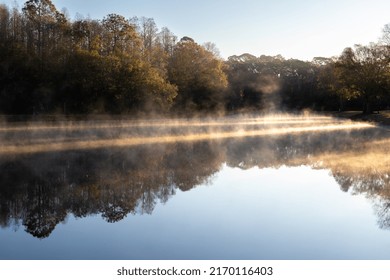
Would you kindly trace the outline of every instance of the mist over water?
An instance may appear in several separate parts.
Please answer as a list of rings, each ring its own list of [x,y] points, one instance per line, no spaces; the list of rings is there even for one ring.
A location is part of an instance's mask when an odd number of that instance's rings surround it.
[[[49,125],[32,123],[12,125],[0,128],[1,141],[0,154],[8,154],[12,155],[75,150],[95,149],[113,147],[123,147],[150,144],[184,142],[265,136],[270,136],[288,134],[297,134],[311,132],[346,130],[358,130],[373,127],[366,123],[359,123],[336,120],[328,117],[315,116],[307,117],[302,116],[276,115],[277,116],[253,117],[236,117],[213,119],[181,120],[120,121],[55,123]]]
[[[132,225],[141,231],[134,238],[144,245],[142,227],[163,226],[158,230],[149,234],[158,239],[158,231],[168,231],[188,232],[169,223],[164,226],[147,216],[176,221],[186,212],[191,215],[186,205],[194,203],[204,206],[198,218],[190,216],[192,227],[200,229],[192,232],[195,247],[200,245],[197,235],[206,234],[212,243],[215,237],[213,231],[223,227],[220,222],[233,223],[233,217],[249,221],[256,216],[279,223],[279,216],[274,216],[272,209],[264,210],[268,202],[262,200],[246,202],[255,205],[250,214],[238,210],[246,209],[240,200],[241,195],[267,197],[276,205],[286,203],[283,192],[292,192],[291,196],[310,196],[309,200],[296,206],[310,212],[311,202],[322,196],[330,205],[339,199],[345,201],[334,210],[347,213],[354,202],[352,194],[362,196],[369,206],[365,219],[370,219],[375,226],[366,225],[371,232],[375,228],[374,240],[390,238],[390,213],[387,208],[390,203],[390,133],[388,129],[369,124],[315,115],[282,115],[232,116],[219,118],[85,121],[57,122],[24,122],[4,123],[0,128],[0,225],[5,234],[0,239],[3,244],[6,238],[18,242],[28,236],[47,241],[47,250],[66,227],[73,228],[77,219],[81,225],[93,218],[105,232],[113,224],[121,225],[119,240],[128,235],[126,225]],[[298,239],[285,248],[286,253],[280,255],[253,253],[249,247],[231,247],[230,257],[253,258],[305,258],[315,246],[304,251],[294,251],[299,244],[299,232],[314,227],[314,221],[308,220],[296,228]],[[244,236],[254,242],[267,242],[268,235],[244,225],[227,233],[227,239],[238,240]],[[214,255],[211,251],[191,255],[192,249],[179,242],[170,245],[177,250],[188,250],[178,258],[224,258],[219,254]],[[0,253],[0,258],[41,258],[36,254],[11,254],[10,248]],[[159,252],[160,244],[155,249],[141,258],[171,258]],[[102,251],[98,258],[114,258],[122,255],[117,251],[111,251],[109,256]],[[298,225],[304,220],[305,215],[287,218]],[[81,257],[82,253],[75,250],[62,258]],[[374,251],[367,249],[358,256],[375,257]],[[280,228],[270,228],[276,238],[282,237]],[[319,252],[315,258],[337,258],[334,254],[326,255]],[[213,223],[208,232],[203,232],[202,223]],[[350,223],[358,222],[362,217],[352,214]],[[288,177],[286,182],[280,183],[277,174]],[[223,244],[216,241],[215,254]],[[272,176],[263,178],[268,170],[273,170]],[[326,185],[323,189],[314,188],[317,183]],[[310,182],[305,188],[297,180]],[[352,231],[345,223],[342,227],[346,232]],[[111,242],[98,235],[99,242]],[[327,247],[340,246],[330,241]],[[331,220],[319,227],[333,225]],[[225,206],[225,198],[234,204]],[[222,211],[217,220],[215,210]],[[67,242],[78,242],[76,236]],[[219,198],[222,204],[212,205]],[[31,249],[35,246],[33,242],[27,246]],[[339,197],[344,192],[349,196]],[[269,188],[275,182],[275,188]]]

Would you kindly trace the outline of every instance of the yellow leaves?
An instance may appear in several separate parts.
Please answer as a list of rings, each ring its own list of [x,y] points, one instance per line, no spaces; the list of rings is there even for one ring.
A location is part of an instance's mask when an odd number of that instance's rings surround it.
[[[223,64],[220,60],[213,56],[213,54],[194,42],[188,40],[178,44],[174,52],[170,62],[170,79],[180,87],[178,89],[187,90],[194,86],[201,86],[208,90],[217,90],[224,89],[227,85],[227,78],[223,71]]]
[[[141,40],[135,29],[133,25],[121,15],[114,14],[110,14],[104,18],[102,22],[105,33],[104,32],[103,42],[105,43],[105,47],[108,53],[123,54],[123,53],[130,54],[133,56],[140,55]]]

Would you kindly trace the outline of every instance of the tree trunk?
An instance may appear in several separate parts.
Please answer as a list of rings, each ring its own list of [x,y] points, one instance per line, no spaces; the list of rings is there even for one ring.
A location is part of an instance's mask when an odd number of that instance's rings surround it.
[[[365,98],[364,99],[363,110],[363,114],[372,114],[373,112],[372,107],[370,103],[370,102],[367,97]]]

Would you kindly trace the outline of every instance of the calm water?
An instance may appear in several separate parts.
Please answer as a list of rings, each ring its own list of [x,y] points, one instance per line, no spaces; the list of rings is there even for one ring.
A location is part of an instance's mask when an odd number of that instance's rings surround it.
[[[48,123],[1,125],[0,132],[0,259],[390,259],[390,134],[387,129],[325,118],[309,118],[285,116],[271,119],[243,118],[166,122],[125,122],[121,121]]]

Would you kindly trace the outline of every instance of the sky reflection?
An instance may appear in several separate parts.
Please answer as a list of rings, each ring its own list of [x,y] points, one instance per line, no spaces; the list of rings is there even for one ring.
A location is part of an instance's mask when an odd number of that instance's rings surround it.
[[[334,131],[306,131],[302,133],[288,133],[166,143],[52,152],[7,154],[0,157],[0,242],[2,246],[0,259],[388,259],[390,255],[385,248],[390,242],[390,185],[389,138],[386,130],[370,126],[358,129],[345,129]],[[235,133],[231,128],[239,128],[233,123],[216,132],[214,127],[209,133]],[[2,135],[3,143],[10,143],[15,135],[4,130]],[[290,123],[284,127],[278,123],[276,129],[294,129],[296,124]],[[118,136],[116,132],[97,136],[109,139]],[[180,131],[169,128],[167,133],[178,135]],[[142,131],[148,134],[161,132],[160,128],[156,131]],[[206,133],[208,129],[201,127],[198,133]],[[338,120],[337,126],[350,125]],[[79,137],[89,135],[85,130]],[[314,122],[309,128],[319,125]]]

